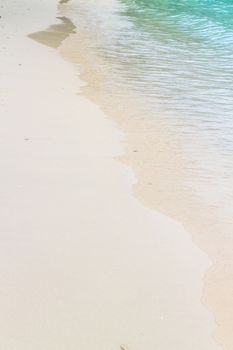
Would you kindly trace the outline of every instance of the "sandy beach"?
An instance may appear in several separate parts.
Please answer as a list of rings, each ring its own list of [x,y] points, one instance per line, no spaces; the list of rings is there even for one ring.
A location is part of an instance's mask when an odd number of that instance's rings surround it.
[[[193,242],[190,234],[184,230],[181,224],[153,210],[148,209],[133,195],[133,185],[138,181],[132,169],[117,159],[125,155],[126,143],[125,135],[98,106],[80,94],[80,88],[86,84],[80,78],[76,67],[62,58],[56,49],[74,28],[59,13],[57,0],[15,1],[1,2],[0,86],[1,92],[0,102],[1,128],[0,134],[1,152],[0,190],[1,194],[0,253],[0,348],[7,350],[60,350],[64,349],[101,350],[119,349],[126,350],[218,350],[222,349],[213,336],[217,326],[211,311],[202,303],[204,276],[211,264],[209,258]],[[45,28],[51,29],[43,36]]]

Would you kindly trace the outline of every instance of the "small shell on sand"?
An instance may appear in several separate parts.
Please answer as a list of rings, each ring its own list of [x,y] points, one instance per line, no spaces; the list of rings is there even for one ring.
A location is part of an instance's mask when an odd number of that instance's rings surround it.
[[[128,350],[127,346],[122,344],[120,347],[121,350]]]

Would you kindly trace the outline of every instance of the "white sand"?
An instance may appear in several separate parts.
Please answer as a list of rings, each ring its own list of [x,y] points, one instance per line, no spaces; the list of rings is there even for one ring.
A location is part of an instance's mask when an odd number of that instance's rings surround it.
[[[56,51],[38,44],[27,38],[26,34],[40,30],[55,22],[56,0],[1,0],[0,39],[0,113],[1,117],[0,150],[1,167],[0,172],[1,213],[0,230],[0,350],[107,350],[124,348],[139,350],[220,350],[211,335],[215,328],[213,316],[201,303],[204,274],[209,265],[208,258],[194,246],[189,235],[178,224],[156,212],[144,208],[132,194],[132,185],[135,180],[132,171],[113,158],[123,153],[123,136],[111,121],[93,104],[77,94],[80,84],[74,67],[61,59]]]

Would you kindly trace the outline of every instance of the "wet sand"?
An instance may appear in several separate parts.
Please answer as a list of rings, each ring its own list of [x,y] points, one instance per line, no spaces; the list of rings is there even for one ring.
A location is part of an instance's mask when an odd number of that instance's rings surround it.
[[[146,208],[133,194],[132,187],[137,181],[132,169],[116,160],[125,154],[125,136],[109,118],[94,104],[78,93],[84,84],[79,78],[77,68],[62,59],[54,48],[74,29],[57,10],[56,0],[44,1],[10,0],[1,8],[1,44],[0,85],[2,93],[0,104],[2,123],[0,135],[1,145],[1,173],[0,189],[1,193],[0,252],[0,343],[3,350],[56,349],[138,349],[220,350],[221,346],[217,344],[212,335],[216,328],[213,315],[202,303],[203,283],[204,274],[211,264],[208,257],[195,246],[189,233],[185,232],[180,224],[157,212]],[[39,45],[32,37],[38,41],[47,45]]]

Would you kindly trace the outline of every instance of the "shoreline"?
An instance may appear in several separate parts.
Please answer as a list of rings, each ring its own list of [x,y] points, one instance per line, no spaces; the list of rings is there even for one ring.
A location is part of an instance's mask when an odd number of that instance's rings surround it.
[[[132,187],[136,180],[132,170],[115,159],[123,155],[125,136],[98,106],[77,94],[83,84],[79,79],[76,67],[60,58],[57,52],[45,46],[35,43],[25,36],[50,26],[56,19],[56,1],[51,1],[44,17],[46,1],[30,4],[25,0],[19,4],[14,0],[9,0],[1,19],[4,60],[1,64],[1,89],[5,90],[1,103],[1,113],[4,117],[1,135],[3,167],[1,173],[1,192],[4,198],[1,208],[4,214],[1,224],[1,284],[2,288],[0,326],[1,345],[5,350],[58,349],[121,349],[160,348],[164,350],[175,348],[182,350],[221,350],[211,336],[216,327],[212,314],[202,305],[203,277],[210,263],[206,255],[194,245],[189,234],[184,231],[181,225],[163,215],[144,207],[132,194]]]
[[[124,164],[130,167],[134,171],[137,181],[133,186],[133,193],[145,207],[158,211],[182,224],[187,232],[192,235],[193,242],[210,258],[211,265],[204,275],[203,302],[215,316],[216,322],[218,326],[214,335],[216,339],[228,349],[233,346],[232,319],[231,311],[233,304],[231,296],[233,290],[232,279],[233,263],[231,249],[233,243],[231,234],[232,230],[232,223],[230,219],[231,208],[226,201],[225,206],[216,206],[214,201],[221,190],[216,184],[205,191],[202,183],[196,193],[190,185],[190,178],[182,170],[188,165],[192,166],[192,162],[187,162],[189,154],[185,152],[184,145],[177,135],[173,133],[168,123],[155,123],[145,116],[146,101],[140,101],[140,97],[131,92],[128,85],[119,92],[114,86],[114,75],[111,75],[111,71],[114,67],[109,60],[101,61],[102,38],[107,27],[98,17],[98,10],[105,2],[97,4],[95,8],[91,0],[87,6],[80,2],[76,9],[74,1],[61,8],[61,13],[71,20],[75,24],[79,23],[77,32],[70,35],[59,47],[59,51],[64,58],[80,67],[80,78],[87,83],[81,88],[82,94],[99,106],[104,113],[117,123],[117,127],[124,132],[125,153],[117,158]],[[89,7],[91,7],[91,15],[95,17],[95,9],[97,20],[93,23],[95,30],[94,34],[88,24]],[[110,24],[110,31],[114,25],[114,14],[111,18],[111,4],[109,9],[106,5],[106,12],[112,20]],[[214,154],[207,154],[201,161],[213,162]],[[74,10],[83,15],[84,19],[79,16],[77,20],[74,15]],[[199,138],[194,143],[189,145],[198,146]],[[205,194],[210,195],[211,201],[206,200]],[[192,182],[197,175],[194,170]],[[109,42],[108,36],[105,42]],[[200,168],[204,165],[200,163]],[[104,18],[108,18],[107,14]]]

